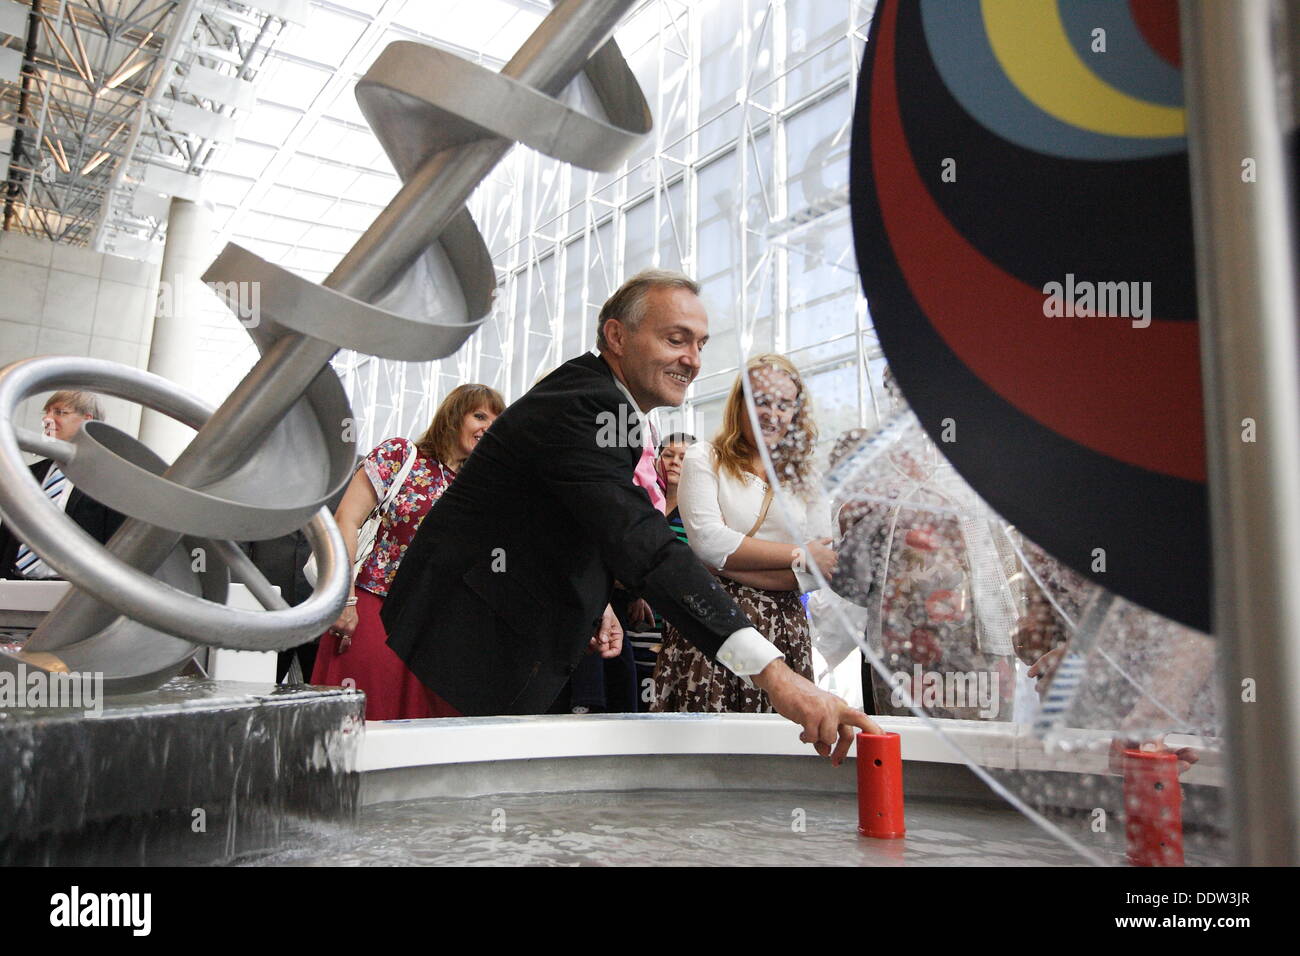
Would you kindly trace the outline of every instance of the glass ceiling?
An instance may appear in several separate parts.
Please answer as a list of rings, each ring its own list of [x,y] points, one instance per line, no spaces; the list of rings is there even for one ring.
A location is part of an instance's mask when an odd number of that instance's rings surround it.
[[[291,26],[279,41],[259,80],[257,106],[240,124],[237,140],[213,166],[205,181],[205,199],[214,204],[220,245],[231,240],[314,281],[321,281],[399,188],[398,179],[358,109],[353,93],[356,81],[390,42],[413,39],[441,47],[498,70],[536,27],[551,6],[543,0],[314,0],[307,24]]]
[[[552,8],[548,0],[312,0],[306,23],[286,26],[258,76],[256,106],[240,119],[235,142],[212,161],[204,180],[203,199],[214,206],[215,252],[231,241],[312,281],[321,282],[398,190],[400,182],[355,102],[354,85],[391,41],[415,40],[435,45],[498,71]],[[256,361],[256,350],[245,331],[213,297],[201,318],[198,391],[214,402],[222,400]],[[656,18],[629,15],[616,36],[625,52],[643,45],[654,31]],[[634,13],[656,0],[646,0],[634,7]]]

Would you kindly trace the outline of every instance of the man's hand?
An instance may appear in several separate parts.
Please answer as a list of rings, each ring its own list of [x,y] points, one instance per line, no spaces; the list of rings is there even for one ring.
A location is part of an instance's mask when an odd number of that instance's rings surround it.
[[[802,727],[801,741],[812,744],[820,756],[830,756],[833,766],[840,766],[853,743],[858,730],[881,735],[881,729],[864,713],[851,707],[840,698],[821,689],[789,668],[782,659],[772,661],[760,674],[751,677],[754,684],[766,692],[777,712]]]
[[[654,621],[654,613],[646,601],[641,598],[637,598],[629,604],[627,615],[630,624],[640,624],[653,625]]]
[[[611,606],[607,605],[602,617],[602,623],[596,634],[591,639],[589,645],[589,652],[598,652],[602,658],[611,659],[620,656],[622,651],[623,631]]]
[[[1028,669],[1027,675],[1037,681],[1036,690],[1040,699],[1044,699],[1054,677],[1055,673],[1068,650],[1068,644],[1062,644],[1039,657]]]

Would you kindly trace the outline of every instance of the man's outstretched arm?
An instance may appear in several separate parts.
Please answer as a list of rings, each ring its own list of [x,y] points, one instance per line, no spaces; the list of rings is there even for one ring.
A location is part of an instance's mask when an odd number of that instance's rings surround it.
[[[765,691],[777,712],[802,727],[801,739],[839,766],[853,741],[856,730],[881,733],[876,724],[866,715],[789,669],[776,648],[754,629],[747,618],[685,544],[674,535],[643,491],[632,483],[631,464],[626,450],[601,446],[595,439],[595,424],[602,406],[589,395],[573,395],[547,419],[550,426],[529,458],[540,481],[590,535],[603,560],[615,577],[641,594],[703,652]]]

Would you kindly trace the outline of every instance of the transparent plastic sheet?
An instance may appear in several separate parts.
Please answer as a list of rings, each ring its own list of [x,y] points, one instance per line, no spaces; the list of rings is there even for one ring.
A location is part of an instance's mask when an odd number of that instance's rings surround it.
[[[809,598],[815,646],[830,669],[856,649],[869,661],[871,680],[864,692],[878,715],[909,716],[938,736],[994,793],[1077,854],[1082,864],[1214,864],[1226,862],[1226,809],[1222,795],[1215,647],[1210,638],[1125,601],[1057,562],[996,515],[958,475],[887,380],[889,410],[878,427],[823,437],[814,455],[820,470],[818,491],[830,506],[837,562],[829,579],[813,561],[808,565],[822,587]],[[787,463],[780,475],[773,463],[810,450],[757,443],[776,496],[773,507],[794,536],[800,533],[790,495],[799,494]],[[763,433],[754,390],[765,390],[766,372],[741,375],[753,433]],[[1150,776],[1153,754],[1172,754],[1158,759],[1160,780]],[[815,416],[817,396],[800,396]]]

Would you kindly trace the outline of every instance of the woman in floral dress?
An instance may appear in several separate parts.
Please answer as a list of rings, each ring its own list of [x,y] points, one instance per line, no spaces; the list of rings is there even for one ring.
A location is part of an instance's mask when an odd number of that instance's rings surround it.
[[[371,451],[358,469],[335,514],[351,559],[355,562],[358,532],[369,514],[386,495],[413,449],[416,457],[401,488],[383,513],[373,550],[360,569],[347,607],[322,639],[312,676],[312,684],[354,686],[366,694],[366,718],[372,720],[457,716],[457,712],[426,688],[389,648],[379,612],[401,560],[425,515],[447,488],[483,434],[505,407],[501,395],[489,386],[474,384],[458,386],[443,400],[426,432],[414,443],[404,438],[390,438]]]

